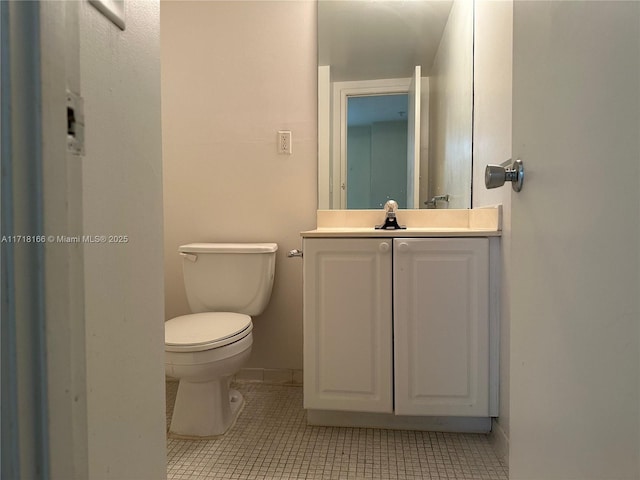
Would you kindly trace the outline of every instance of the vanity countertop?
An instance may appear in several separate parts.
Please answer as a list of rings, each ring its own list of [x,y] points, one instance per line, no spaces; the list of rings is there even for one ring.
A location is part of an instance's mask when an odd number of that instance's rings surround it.
[[[356,237],[403,237],[405,238],[414,237],[477,237],[500,236],[502,231],[464,228],[419,228],[409,227],[405,229],[388,230],[369,228],[322,228],[301,232],[301,236],[305,238]]]
[[[407,229],[387,230],[373,228],[384,222],[384,212],[377,210],[317,210],[317,229],[301,232],[301,236],[307,238],[355,237],[478,237],[501,236],[501,206],[487,208],[453,210],[455,209],[398,210],[396,216],[398,223]]]

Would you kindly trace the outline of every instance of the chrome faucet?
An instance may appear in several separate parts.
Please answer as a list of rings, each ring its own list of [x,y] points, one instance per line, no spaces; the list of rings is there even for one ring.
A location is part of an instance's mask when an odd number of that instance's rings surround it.
[[[386,217],[387,219],[391,218],[395,218],[396,214],[396,210],[398,209],[398,205],[396,201],[394,200],[389,200],[384,204],[384,209],[386,213]]]
[[[383,224],[374,226],[377,229],[404,229],[407,227],[398,225],[396,217],[396,212],[398,208],[397,202],[393,200],[388,200],[385,204],[384,208],[385,214],[385,220]]]
[[[442,201],[448,203],[450,198],[449,194],[446,194],[442,195],[437,195],[433,197],[429,200],[424,202],[428,209],[431,208],[437,208],[437,203],[438,201]]]

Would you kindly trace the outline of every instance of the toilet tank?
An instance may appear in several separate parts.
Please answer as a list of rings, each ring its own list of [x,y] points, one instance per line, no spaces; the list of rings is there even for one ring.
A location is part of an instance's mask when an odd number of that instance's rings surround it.
[[[234,312],[254,316],[263,312],[270,299],[274,278],[277,243],[195,243],[181,246],[178,250],[183,259],[183,274],[188,303],[193,313],[210,312]]]

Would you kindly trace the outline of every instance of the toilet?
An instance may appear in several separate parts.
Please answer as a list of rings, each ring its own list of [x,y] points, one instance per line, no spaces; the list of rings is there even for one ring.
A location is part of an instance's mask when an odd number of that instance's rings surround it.
[[[275,257],[278,246],[274,243],[194,243],[178,247],[182,258],[184,282],[190,308],[193,313],[170,319],[165,324],[165,365],[167,375],[180,380],[170,428],[171,434],[187,437],[210,437],[224,434],[234,423],[244,403],[242,396],[238,391],[229,389],[231,378],[249,358],[252,344],[252,317],[263,312],[270,299],[275,273]]]

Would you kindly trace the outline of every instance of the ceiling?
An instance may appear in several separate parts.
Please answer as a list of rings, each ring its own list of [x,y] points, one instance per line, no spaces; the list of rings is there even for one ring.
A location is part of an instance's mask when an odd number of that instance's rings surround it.
[[[422,65],[422,76],[428,76],[452,6],[453,0],[318,0],[318,53],[319,65],[331,65],[332,80],[337,81],[410,77],[415,65]]]

